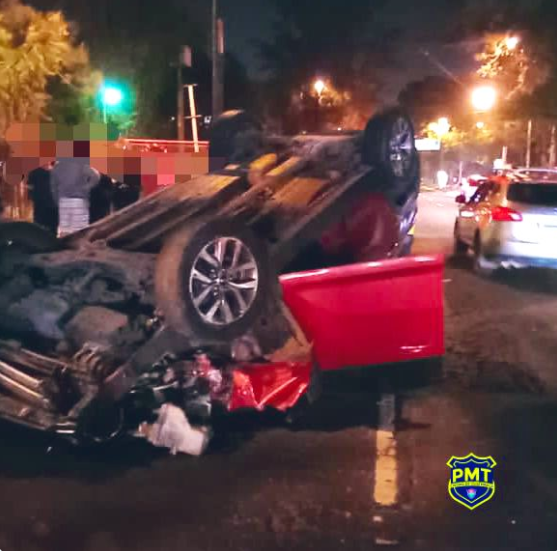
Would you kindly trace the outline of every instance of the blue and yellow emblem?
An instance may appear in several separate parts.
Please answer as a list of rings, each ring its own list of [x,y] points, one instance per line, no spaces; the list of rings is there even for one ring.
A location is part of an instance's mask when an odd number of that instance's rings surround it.
[[[492,498],[495,492],[495,485],[493,469],[497,464],[493,457],[479,457],[471,453],[465,457],[459,457],[453,456],[447,463],[451,470],[448,487],[449,495],[457,502],[471,510],[475,509]]]

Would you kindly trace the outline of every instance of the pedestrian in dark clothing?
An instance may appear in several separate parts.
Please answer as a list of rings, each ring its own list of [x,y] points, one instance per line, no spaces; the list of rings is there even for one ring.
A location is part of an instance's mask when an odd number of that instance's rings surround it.
[[[57,202],[53,195],[51,185],[51,165],[44,167],[39,167],[33,170],[28,174],[27,183],[30,198],[33,204],[34,210],[33,218],[35,223],[48,229],[56,235],[59,222],[58,207]]]
[[[101,173],[99,183],[91,189],[89,198],[90,202],[90,223],[93,223],[109,215],[111,211],[112,204],[114,193],[114,186],[111,178]]]

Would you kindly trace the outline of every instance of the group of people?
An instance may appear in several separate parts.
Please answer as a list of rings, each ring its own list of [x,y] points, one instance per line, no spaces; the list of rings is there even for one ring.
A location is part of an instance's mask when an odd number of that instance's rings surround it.
[[[91,167],[87,159],[71,157],[59,159],[47,165],[36,168],[27,175],[27,189],[33,205],[33,221],[58,235],[77,230],[106,216],[112,212],[120,209],[138,200],[141,193],[140,178],[130,178],[124,183],[115,180]]]

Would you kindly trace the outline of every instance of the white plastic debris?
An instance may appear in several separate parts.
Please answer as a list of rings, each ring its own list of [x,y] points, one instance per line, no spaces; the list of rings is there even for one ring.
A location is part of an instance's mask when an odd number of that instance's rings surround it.
[[[183,453],[195,456],[199,456],[203,454],[207,447],[210,439],[210,434],[208,429],[204,428],[196,428],[191,426],[183,410],[175,405],[169,404],[164,404],[159,411],[159,416],[156,422],[152,425],[144,424],[140,427],[141,434],[145,435],[150,443],[157,447],[164,447],[169,449],[171,454]]]

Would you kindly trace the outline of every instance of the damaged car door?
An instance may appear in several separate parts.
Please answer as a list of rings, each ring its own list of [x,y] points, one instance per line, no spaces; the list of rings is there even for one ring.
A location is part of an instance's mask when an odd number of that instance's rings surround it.
[[[442,356],[444,352],[443,335],[443,291],[442,287],[443,259],[438,256],[423,256],[364,263],[287,275],[280,277],[285,301],[314,347],[315,358],[322,370],[333,370],[349,367],[359,367],[416,360]]]

